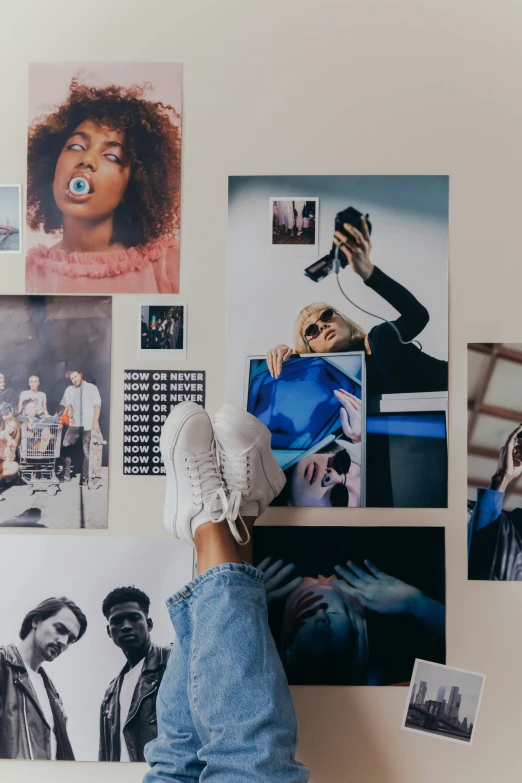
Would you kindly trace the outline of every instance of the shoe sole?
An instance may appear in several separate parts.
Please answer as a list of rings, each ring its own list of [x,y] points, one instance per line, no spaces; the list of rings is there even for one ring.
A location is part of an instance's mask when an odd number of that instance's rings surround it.
[[[186,537],[179,534],[177,523],[178,490],[176,474],[174,467],[173,452],[178,440],[179,433],[183,425],[194,415],[200,415],[202,411],[207,416],[205,409],[195,403],[188,402],[178,404],[171,413],[165,422],[162,431],[160,439],[160,450],[166,472],[167,480],[171,480],[174,484],[176,492],[176,509],[172,511],[173,515],[168,528],[165,524],[165,518],[162,520],[167,530],[180,540],[187,541]],[[164,446],[167,440],[169,444],[168,449]],[[167,460],[165,452],[169,452]],[[184,407],[191,405],[190,409]],[[182,405],[184,410],[179,410]],[[168,508],[165,503],[164,509]]]
[[[261,436],[268,434],[271,440],[271,434],[264,424],[247,412],[229,404],[225,403],[216,414],[215,419],[215,423],[226,426],[230,426],[248,434],[255,434]],[[274,493],[274,497],[278,496],[286,484],[286,476],[278,464],[271,450],[270,449],[269,459],[270,465],[265,467],[265,461],[261,458],[260,460],[265,479]],[[267,473],[267,467],[272,469],[269,476]],[[238,417],[240,421],[238,425]]]

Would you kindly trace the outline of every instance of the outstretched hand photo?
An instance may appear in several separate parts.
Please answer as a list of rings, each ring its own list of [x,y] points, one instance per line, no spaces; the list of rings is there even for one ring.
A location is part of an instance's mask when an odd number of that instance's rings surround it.
[[[296,576],[287,581],[286,580],[295,570],[295,565],[292,563],[285,565],[283,560],[277,560],[272,563],[272,558],[268,557],[258,564],[257,569],[263,573],[263,578],[268,606],[274,601],[284,599],[303,582],[303,577]]]
[[[444,534],[442,528],[330,527],[319,526],[254,527],[254,563],[263,576],[271,628],[290,685],[390,685],[408,682],[416,656],[445,663]],[[422,562],[412,562],[411,552],[425,552]]]
[[[335,570],[341,579],[332,580],[332,584],[340,593],[357,599],[364,608],[383,614],[397,614],[407,612],[413,602],[420,593],[418,589],[406,584],[398,579],[381,571],[369,561],[365,560],[366,571],[349,560],[345,567],[336,565]]]
[[[346,567],[336,566],[335,570],[342,579],[332,581],[332,586],[343,595],[356,599],[365,609],[381,614],[409,614],[428,626],[437,633],[444,634],[445,626],[445,608],[441,603],[428,598],[419,589],[400,580],[380,570],[368,560],[364,560],[366,571],[351,561],[346,562]]]

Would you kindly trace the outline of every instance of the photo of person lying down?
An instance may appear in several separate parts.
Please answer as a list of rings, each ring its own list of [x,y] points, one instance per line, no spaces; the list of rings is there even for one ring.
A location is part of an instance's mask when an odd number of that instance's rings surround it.
[[[364,474],[363,451],[364,429],[364,376],[362,355],[353,354],[349,356],[340,356],[333,363],[328,357],[320,356],[296,358],[286,364],[280,378],[274,380],[264,359],[250,358],[249,382],[247,410],[261,420],[272,433],[272,450],[286,476],[287,484],[272,505],[340,507],[357,507],[364,504]]]
[[[283,527],[255,526],[254,531],[254,562],[263,575],[267,597],[270,625],[289,683],[295,685],[406,685],[410,679],[415,659],[422,656],[439,663],[445,663],[445,577],[443,528],[371,527]],[[423,552],[423,559],[412,557],[411,552]]]

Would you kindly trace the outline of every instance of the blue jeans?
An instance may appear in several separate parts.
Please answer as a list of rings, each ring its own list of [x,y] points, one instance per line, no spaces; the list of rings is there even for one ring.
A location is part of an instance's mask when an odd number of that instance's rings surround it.
[[[222,564],[204,572],[166,602],[177,635],[157,697],[158,737],[145,746],[145,757],[151,768],[145,776],[144,783],[193,783],[200,780],[209,783],[304,783],[309,779],[308,770],[293,758],[297,742],[296,718],[285,675],[268,625],[266,599],[261,573],[250,565]]]

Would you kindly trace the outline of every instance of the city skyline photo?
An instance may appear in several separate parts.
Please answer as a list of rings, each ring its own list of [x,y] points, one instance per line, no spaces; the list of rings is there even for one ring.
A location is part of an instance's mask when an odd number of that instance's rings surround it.
[[[485,681],[485,675],[454,668],[421,660],[416,660],[408,697],[402,728],[406,730],[430,734],[441,738],[468,744],[472,743]]]
[[[20,244],[21,204],[21,190],[20,185],[0,185],[0,254],[19,253],[21,249]]]

